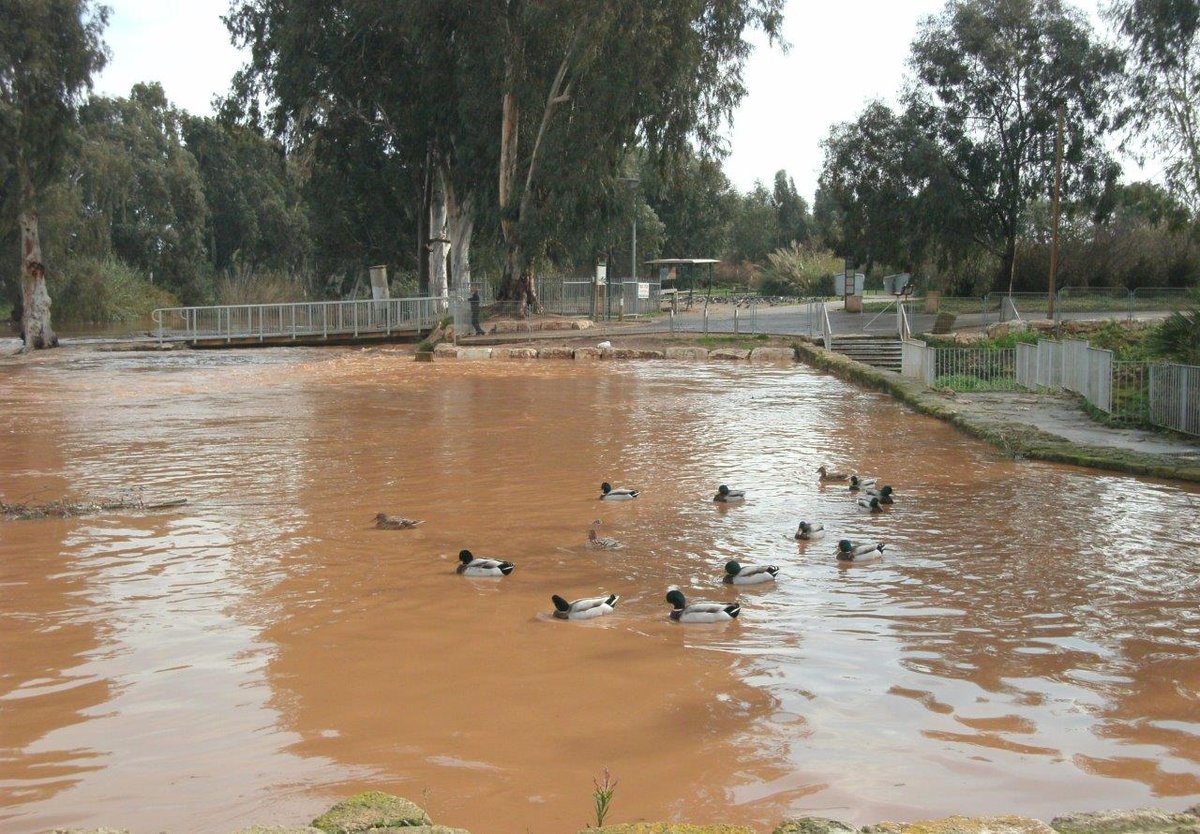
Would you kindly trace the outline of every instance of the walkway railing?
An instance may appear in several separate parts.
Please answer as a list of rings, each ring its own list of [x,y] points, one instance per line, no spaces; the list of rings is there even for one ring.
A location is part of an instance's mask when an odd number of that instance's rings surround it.
[[[1149,401],[1149,419],[1153,424],[1193,435],[1200,435],[1200,367],[1174,364],[1159,364],[1150,367]]]
[[[432,329],[444,314],[446,303],[444,299],[423,297],[375,301],[368,300],[164,308],[157,309],[151,314],[159,343],[166,341],[234,340],[291,338],[308,340],[374,334],[389,334],[395,331],[420,331]]]

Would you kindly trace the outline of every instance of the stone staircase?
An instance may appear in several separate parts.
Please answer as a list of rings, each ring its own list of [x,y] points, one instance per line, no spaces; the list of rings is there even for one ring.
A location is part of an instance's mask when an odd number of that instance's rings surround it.
[[[857,334],[855,335],[836,335],[832,337],[831,350],[868,365],[897,372],[901,371],[902,357],[902,347],[898,336],[894,334]]]

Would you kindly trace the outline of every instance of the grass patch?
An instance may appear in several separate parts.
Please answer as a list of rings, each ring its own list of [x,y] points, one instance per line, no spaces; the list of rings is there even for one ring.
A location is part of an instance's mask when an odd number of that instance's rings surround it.
[[[933,384],[935,388],[949,390],[961,393],[1009,391],[1019,391],[1024,389],[1013,380],[1001,378],[987,379],[968,374],[951,374],[938,377]]]

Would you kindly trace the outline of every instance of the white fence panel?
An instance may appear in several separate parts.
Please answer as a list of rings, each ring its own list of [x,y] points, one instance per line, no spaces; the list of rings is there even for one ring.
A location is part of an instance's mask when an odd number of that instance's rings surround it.
[[[1149,407],[1150,421],[1155,425],[1194,435],[1200,435],[1200,367],[1171,364],[1151,365],[1150,374],[1150,402]]]
[[[906,338],[902,343],[902,361],[901,374],[906,377],[921,380],[928,385],[932,384],[931,374],[933,369],[931,352],[925,342]]]

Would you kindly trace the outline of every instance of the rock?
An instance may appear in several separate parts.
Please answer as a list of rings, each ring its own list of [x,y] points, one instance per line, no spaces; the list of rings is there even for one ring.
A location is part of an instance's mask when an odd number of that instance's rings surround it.
[[[883,822],[868,826],[864,826],[861,830],[863,834],[901,834],[904,828],[903,824],[891,822]]]
[[[542,359],[563,359],[570,360],[574,358],[574,349],[567,347],[545,347],[538,350],[538,357]]]
[[[580,330],[588,329],[594,326],[590,320],[582,319],[571,319],[567,320],[550,320],[540,321],[534,324],[533,329],[541,331],[557,331]]]
[[[790,362],[794,361],[795,355],[794,350],[790,348],[770,347],[760,347],[752,350],[750,356],[751,361],[786,362]]]
[[[253,826],[239,830],[234,834],[322,834],[320,829],[309,826]]]
[[[1140,809],[1125,811],[1107,811],[1072,814],[1052,819],[1050,824],[1053,829],[1061,834],[1146,834],[1195,834],[1200,831],[1200,805],[1182,813],[1174,814],[1155,809]]]
[[[440,343],[435,347],[433,352],[435,357],[439,359],[453,359],[461,357],[460,348],[448,343]]]
[[[312,825],[328,834],[352,834],[378,828],[433,825],[425,811],[411,801],[379,791],[370,791],[355,795],[335,805],[324,814],[313,820]]]
[[[660,823],[641,822],[634,823],[610,825],[599,828],[587,828],[579,834],[755,834],[753,829],[744,827],[719,824],[715,825],[696,825],[685,823]]]
[[[1002,322],[987,326],[987,334],[988,338],[995,339],[1007,337],[1010,333],[1011,328],[1009,322]]]
[[[573,353],[575,361],[594,361],[601,358],[601,351],[595,348],[576,348]]]
[[[492,348],[488,347],[463,347],[459,349],[458,357],[462,359],[471,359],[475,360],[482,359],[490,359],[492,356]]]
[[[53,829],[53,834],[131,834],[127,829],[102,828],[90,829],[61,829]]]
[[[370,830],[370,834],[471,834],[467,830],[438,825],[418,825],[420,826],[375,828]]]
[[[1042,821],[1025,817],[1012,815],[1008,816],[974,817],[954,816],[936,820],[924,821],[903,825],[899,830],[901,834],[1054,834],[1054,830]]]
[[[497,359],[536,359],[538,356],[538,349],[526,347],[510,347],[508,348],[494,348],[492,351],[492,358]]]
[[[707,360],[709,356],[709,352],[707,349],[698,347],[667,347],[664,353],[666,359],[679,360]]]
[[[614,349],[602,352],[605,358],[624,360],[635,360],[658,359],[664,358],[664,354],[662,351],[654,350],[627,348],[614,348]]]
[[[527,320],[507,320],[495,322],[488,333],[494,334],[527,333],[533,331],[533,326],[531,322]]]
[[[710,351],[709,358],[713,360],[747,360],[750,356],[750,351],[745,349],[725,348],[720,348]]]
[[[805,817],[786,820],[774,829],[773,834],[837,834],[841,832],[858,832],[856,828],[840,821],[828,818],[816,817]]]

